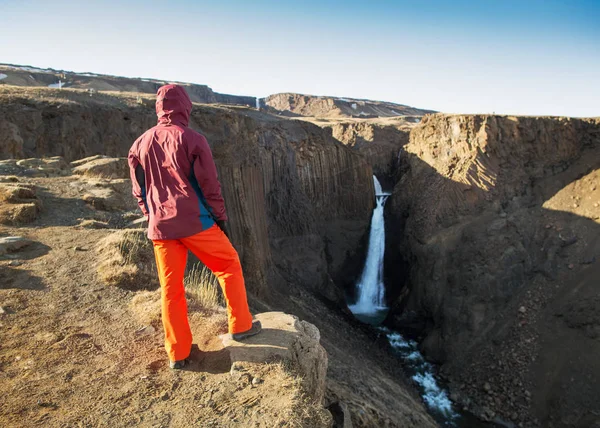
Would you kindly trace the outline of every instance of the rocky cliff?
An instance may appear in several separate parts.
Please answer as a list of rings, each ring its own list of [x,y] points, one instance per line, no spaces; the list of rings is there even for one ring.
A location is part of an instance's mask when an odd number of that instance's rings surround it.
[[[391,188],[395,183],[402,147],[408,143],[411,126],[404,122],[392,123],[380,123],[372,121],[351,121],[320,125],[331,130],[333,137],[362,154],[372,167],[374,173],[382,183],[385,188]]]
[[[0,86],[0,116],[8,132],[0,132],[2,158],[59,155],[71,160],[91,156],[68,164],[63,158],[29,159],[0,161],[7,225],[0,224],[0,235],[22,235],[36,241],[29,254],[9,254],[0,261],[0,302],[15,329],[33,334],[11,336],[16,340],[4,349],[12,374],[31,368],[29,360],[18,362],[22,351],[43,365],[48,361],[53,377],[68,378],[64,394],[48,381],[27,391],[28,399],[39,399],[40,421],[62,405],[108,424],[135,424],[157,417],[163,422],[177,424],[190,401],[196,403],[190,412],[200,412],[205,421],[231,417],[224,410],[232,395],[241,398],[242,411],[254,412],[257,401],[267,402],[258,385],[246,383],[247,376],[214,386],[212,376],[175,384],[165,368],[159,320],[147,307],[149,292],[157,309],[156,291],[137,291],[156,288],[151,252],[141,230],[128,230],[139,215],[133,204],[124,174],[124,155],[135,138],[155,121],[152,96],[126,94],[91,94],[73,89],[19,88]],[[411,388],[384,339],[350,320],[332,301],[340,302],[342,292],[332,281],[347,275],[344,265],[359,252],[359,243],[367,234],[373,199],[372,171],[365,159],[313,124],[275,117],[249,109],[195,105],[190,125],[207,135],[215,156],[231,221],[233,240],[242,258],[253,310],[287,310],[318,326],[329,361],[324,403],[336,413],[336,420],[352,421],[355,426],[436,426]],[[52,351],[39,354],[39,341],[23,340],[38,333],[51,344],[66,338],[64,351],[78,350],[77,355],[102,367],[109,366],[124,380],[124,370],[129,378],[90,410],[86,394],[78,394],[72,403],[72,387],[90,392],[88,372],[69,369],[73,359]],[[191,325],[202,352],[195,355],[200,370],[222,373],[227,358],[214,343],[214,334],[225,325],[191,315]],[[29,402],[14,394],[0,418],[13,418]],[[15,208],[24,204],[40,207],[15,223]],[[127,314],[129,301],[141,318],[142,328]],[[101,374],[106,383],[95,383],[105,389],[115,383]],[[125,237],[132,243],[130,247],[112,239]],[[316,390],[321,398],[324,389],[321,385]],[[104,328],[115,322],[119,329]],[[149,401],[155,410],[147,412]]]
[[[407,116],[421,116],[428,113],[433,113],[433,111],[420,109],[404,105],[387,102],[358,99],[340,98],[324,96],[319,96],[290,93],[281,93],[268,96],[261,100],[262,104],[275,111],[285,115],[296,116],[302,116],[326,118],[327,117],[346,117],[367,118],[382,117]]]
[[[597,260],[600,255],[600,184],[598,172],[600,165],[600,119],[589,119],[429,115],[411,133],[400,162],[402,175],[389,204],[392,254],[387,267],[410,285],[407,290],[392,289],[397,301],[395,322],[424,334],[422,348],[430,358],[444,364],[443,371],[450,377],[455,397],[486,418],[500,417],[527,426],[590,426],[598,421],[598,402],[586,398],[599,395],[600,363],[591,355],[598,355],[599,307]]]
[[[320,128],[309,123],[276,118],[247,109],[229,109],[197,105],[193,110],[190,126],[206,135],[211,145],[222,180],[225,199],[231,219],[233,236],[239,249],[254,292],[264,292],[267,282],[275,284],[289,281],[310,288],[333,300],[341,300],[341,294],[330,280],[343,274],[343,266],[349,254],[355,253],[368,228],[373,190],[371,169],[364,159],[332,138]],[[91,97],[81,90],[21,89],[6,86],[0,89],[0,134],[0,152],[4,158],[21,157],[64,156],[68,161],[98,154],[125,156],[134,139],[155,123],[152,98],[98,94]]]

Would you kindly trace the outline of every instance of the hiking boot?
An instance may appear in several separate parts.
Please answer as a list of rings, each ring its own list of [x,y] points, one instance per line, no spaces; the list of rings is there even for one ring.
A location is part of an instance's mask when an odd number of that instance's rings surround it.
[[[169,365],[171,369],[177,370],[181,370],[182,369],[188,364],[189,364],[189,360],[187,359],[183,359],[185,360],[171,361],[170,361]]]
[[[232,334],[232,339],[236,341],[240,341],[252,336],[253,336],[261,332],[262,328],[261,322],[259,321],[253,321],[252,328],[244,332]]]

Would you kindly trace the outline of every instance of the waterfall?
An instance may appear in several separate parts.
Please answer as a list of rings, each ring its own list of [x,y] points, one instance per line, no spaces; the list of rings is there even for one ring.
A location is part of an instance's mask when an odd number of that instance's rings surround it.
[[[350,310],[355,314],[373,314],[386,309],[385,302],[385,289],[383,279],[383,264],[385,249],[385,239],[384,208],[386,200],[390,194],[382,191],[381,185],[374,175],[374,183],[376,198],[376,206],[373,212],[369,240],[367,257],[363,271],[357,286],[358,298],[355,304],[349,306]]]
[[[260,104],[261,106],[260,98],[257,97],[256,100],[256,109],[259,110],[260,110]]]

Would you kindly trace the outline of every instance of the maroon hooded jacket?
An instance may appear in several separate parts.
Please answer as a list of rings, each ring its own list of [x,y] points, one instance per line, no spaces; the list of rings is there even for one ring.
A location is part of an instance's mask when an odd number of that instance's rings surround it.
[[[183,87],[174,84],[161,87],[157,92],[156,109],[158,124],[147,131],[135,141],[130,150],[128,158],[133,186],[133,195],[137,198],[140,208],[149,221],[148,236],[151,240],[177,239],[194,235],[213,226],[216,220],[227,220],[224,203],[214,161],[206,138],[188,127],[192,103]]]

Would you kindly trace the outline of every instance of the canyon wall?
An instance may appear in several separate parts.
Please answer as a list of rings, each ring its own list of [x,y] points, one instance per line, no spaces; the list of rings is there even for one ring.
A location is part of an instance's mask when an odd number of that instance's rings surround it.
[[[395,282],[389,294],[395,298],[392,322],[425,335],[421,346],[428,357],[444,364],[441,371],[449,377],[456,398],[476,413],[490,419],[496,416],[529,426],[589,426],[597,420],[598,402],[587,398],[600,395],[600,363],[592,355],[600,353],[598,314],[600,310],[597,263],[600,252],[600,119],[584,119],[440,115],[430,115],[412,131],[400,161],[401,178],[389,202],[389,244],[393,249],[387,268],[405,269],[407,289]]]
[[[403,125],[393,125],[361,121],[359,122],[341,122],[322,126],[331,130],[333,137],[362,154],[372,167],[375,174],[386,189],[392,187],[396,179],[396,172],[399,165],[399,157],[403,146],[408,143],[410,127]]]
[[[250,289],[259,296],[266,294],[269,288],[289,284],[310,289],[330,300],[341,302],[344,296],[331,280],[344,275],[343,265],[348,256],[355,253],[368,230],[373,197],[372,170],[362,157],[332,138],[329,133],[312,124],[273,117],[248,109],[233,109],[196,105],[192,113],[190,126],[206,135],[212,148],[223,186],[223,191],[230,217],[234,243],[238,249],[248,276]],[[98,93],[91,97],[83,91],[40,89],[31,88],[15,90],[5,86],[0,88],[0,154],[3,158],[61,156],[70,161],[97,154],[125,157],[132,143],[143,131],[156,123],[153,97],[115,96]]]

